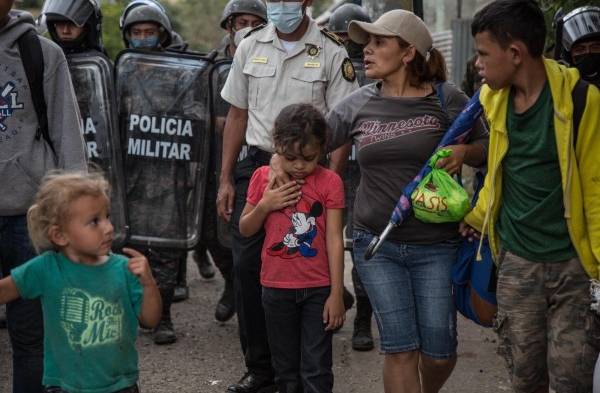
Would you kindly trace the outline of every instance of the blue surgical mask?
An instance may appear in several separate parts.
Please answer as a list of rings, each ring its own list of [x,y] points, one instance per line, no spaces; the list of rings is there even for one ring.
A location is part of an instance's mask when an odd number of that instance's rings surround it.
[[[143,39],[135,39],[131,38],[129,41],[131,47],[137,49],[150,49],[157,48],[159,44],[159,37],[158,35],[154,35]]]
[[[276,29],[282,33],[287,34],[293,33],[301,23],[304,17],[302,7],[303,1],[295,2],[280,1],[278,2],[267,2],[267,11],[268,19],[276,28]]]

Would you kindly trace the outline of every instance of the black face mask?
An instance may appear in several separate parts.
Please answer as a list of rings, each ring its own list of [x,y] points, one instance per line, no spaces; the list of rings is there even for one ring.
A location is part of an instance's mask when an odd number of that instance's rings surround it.
[[[350,58],[355,59],[362,59],[363,57],[363,45],[361,45],[349,40],[349,41],[345,43],[345,47],[347,51]]]
[[[587,81],[592,83],[596,83],[600,82],[600,53],[589,53],[588,54],[577,57],[575,65],[578,69],[583,79]]]

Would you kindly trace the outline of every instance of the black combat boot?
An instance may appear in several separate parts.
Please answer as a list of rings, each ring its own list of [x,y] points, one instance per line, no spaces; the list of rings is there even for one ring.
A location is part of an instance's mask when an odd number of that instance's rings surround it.
[[[193,257],[198,267],[199,272],[201,276],[205,279],[211,279],[216,275],[215,269],[209,258],[204,247],[200,250],[196,249],[193,254]]]
[[[364,297],[357,297],[356,310],[356,314],[354,322],[354,329],[352,339],[352,349],[359,351],[368,351],[374,349],[373,335],[372,337],[371,324],[372,308],[370,303],[368,297]]]
[[[345,311],[347,311],[352,308],[353,305],[355,301],[353,296],[351,292],[344,286],[343,291],[343,300]]]
[[[174,289],[165,290],[161,289],[160,291],[162,300],[162,314],[161,319],[158,325],[154,330],[153,337],[154,344],[160,345],[171,344],[175,342],[177,338],[172,323],[170,310],[174,293]]]
[[[187,284],[187,253],[181,260],[180,259],[177,279],[177,283],[174,290],[173,302],[180,302],[189,299],[189,288]]]
[[[225,277],[225,284],[224,289],[218,302],[215,311],[215,319],[220,322],[225,322],[232,318],[235,313],[235,304],[233,284],[233,277]]]

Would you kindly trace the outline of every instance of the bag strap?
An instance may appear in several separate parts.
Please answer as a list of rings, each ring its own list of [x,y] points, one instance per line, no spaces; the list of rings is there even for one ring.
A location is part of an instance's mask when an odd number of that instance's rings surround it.
[[[574,110],[573,111],[573,137],[574,145],[576,146],[578,138],[579,128],[586,105],[589,83],[580,78],[577,82],[572,92],[572,98]]]
[[[443,86],[445,82],[438,82],[434,85],[436,92],[437,96],[440,102],[441,107],[443,111],[443,112],[447,114],[447,110],[446,106],[444,93],[443,90]]]
[[[22,62],[24,67],[30,89],[31,97],[38,120],[38,127],[35,138],[39,141],[42,136],[49,145],[52,151],[56,154],[52,143],[49,134],[46,102],[45,102],[43,85],[44,81],[44,65],[43,54],[40,41],[38,35],[35,30],[31,29],[19,37],[18,44]]]

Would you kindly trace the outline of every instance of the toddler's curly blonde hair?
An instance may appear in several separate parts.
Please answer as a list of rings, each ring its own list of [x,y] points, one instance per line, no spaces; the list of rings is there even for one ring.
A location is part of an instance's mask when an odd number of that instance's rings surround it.
[[[44,177],[34,203],[27,212],[27,219],[29,235],[35,249],[39,252],[56,249],[55,245],[49,240],[49,229],[54,225],[61,225],[69,220],[69,209],[72,202],[83,196],[104,197],[110,202],[110,191],[109,184],[100,172],[93,172],[73,171],[69,172],[61,171],[54,171]]]

